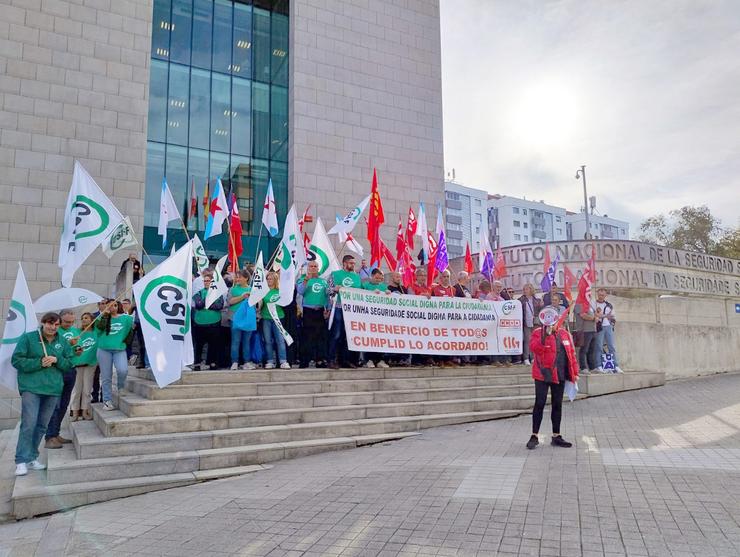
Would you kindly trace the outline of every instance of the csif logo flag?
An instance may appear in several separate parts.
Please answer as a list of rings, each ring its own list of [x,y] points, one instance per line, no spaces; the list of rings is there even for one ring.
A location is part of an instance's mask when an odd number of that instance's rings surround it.
[[[92,253],[124,219],[121,214],[79,162],[75,161],[72,185],[68,196],[63,228],[60,241],[59,266],[62,270],[62,286],[69,287],[76,271]]]
[[[197,271],[199,275],[205,270],[209,268],[209,260],[204,247],[200,239],[197,234],[193,234],[192,240],[194,255]]]
[[[134,235],[132,225],[128,216],[123,221],[116,226],[105,240],[102,246],[103,251],[110,260],[115,253],[123,249],[137,245],[137,241]]]
[[[359,205],[350,210],[344,218],[340,220],[329,230],[328,234],[336,234],[343,233],[347,234],[351,233],[362,214],[367,207],[371,198],[370,194],[361,201]]]
[[[213,271],[213,278],[211,286],[206,296],[205,305],[206,309],[210,308],[218,299],[228,293],[228,286],[224,279],[222,274],[224,266],[229,256],[228,254],[222,257],[217,263]]]
[[[285,220],[283,235],[275,261],[279,266],[280,271],[279,284],[280,298],[277,303],[282,306],[286,306],[292,302],[294,294],[295,283],[298,272],[306,263],[306,256],[298,226],[298,221],[295,206],[291,206]]]
[[[34,331],[39,327],[23,270],[19,262],[17,275],[14,288],[10,302],[2,340],[0,344],[0,383],[12,391],[17,390],[17,373],[11,364],[11,358],[18,342],[25,333]]]
[[[254,306],[266,296],[270,289],[267,284],[262,252],[259,252],[252,278],[252,283],[250,295],[248,299],[248,303],[250,306]]]
[[[134,285],[133,290],[140,316],[140,322],[152,371],[160,388],[180,379],[183,365],[193,364],[193,352],[191,322],[192,276],[193,243],[188,242]]]
[[[315,261],[319,264],[319,269],[318,273],[321,278],[327,279],[332,272],[341,269],[337,259],[333,248],[320,217],[317,220],[312,240],[308,250],[307,261]]]

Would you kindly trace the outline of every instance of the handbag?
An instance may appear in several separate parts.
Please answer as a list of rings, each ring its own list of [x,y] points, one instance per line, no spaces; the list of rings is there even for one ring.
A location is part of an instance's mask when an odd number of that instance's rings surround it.
[[[232,321],[232,328],[243,331],[256,331],[256,311],[254,307],[249,305],[248,303],[242,302],[233,316]]]

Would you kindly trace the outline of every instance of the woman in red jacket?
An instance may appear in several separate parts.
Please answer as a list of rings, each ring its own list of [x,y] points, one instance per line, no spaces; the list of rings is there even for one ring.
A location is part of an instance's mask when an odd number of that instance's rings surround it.
[[[527,444],[528,449],[533,449],[539,444],[538,436],[549,389],[551,396],[552,446],[571,447],[572,443],[565,441],[560,434],[560,427],[565,381],[577,382],[579,370],[572,337],[564,327],[559,327],[557,312],[547,308],[540,313],[542,326],[534,330],[530,342],[530,350],[534,357],[532,368],[532,375],[535,382],[535,390],[536,398],[533,413],[533,432]]]

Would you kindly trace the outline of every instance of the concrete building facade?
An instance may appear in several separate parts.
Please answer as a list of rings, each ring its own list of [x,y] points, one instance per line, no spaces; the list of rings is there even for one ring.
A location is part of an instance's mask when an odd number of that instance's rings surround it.
[[[511,246],[532,243],[538,243],[567,240],[566,226],[566,209],[541,202],[503,195],[494,195],[489,197],[489,224],[491,231],[492,245]]]
[[[625,240],[629,239],[629,223],[603,215],[589,214],[589,223],[591,235],[594,239],[602,239]],[[567,240],[580,240],[585,238],[587,228],[585,215],[583,212],[577,213],[568,212],[566,215],[567,235]]]
[[[480,229],[488,226],[488,194],[483,190],[467,187],[452,181],[445,181],[445,218],[447,245],[448,253],[450,258],[465,256],[466,244],[470,244],[471,254],[480,251]]]

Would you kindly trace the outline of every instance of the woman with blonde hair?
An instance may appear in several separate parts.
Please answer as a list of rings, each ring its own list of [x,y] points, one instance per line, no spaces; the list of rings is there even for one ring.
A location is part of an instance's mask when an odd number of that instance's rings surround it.
[[[276,367],[275,352],[275,344],[277,347],[277,354],[280,364],[280,369],[290,369],[290,365],[287,360],[287,345],[280,328],[273,318],[273,314],[278,320],[282,320],[285,316],[283,308],[277,304],[280,297],[279,288],[279,278],[277,273],[270,271],[266,277],[267,284],[270,289],[266,296],[260,301],[261,307],[262,329],[267,357],[266,362],[265,369],[273,369]]]

